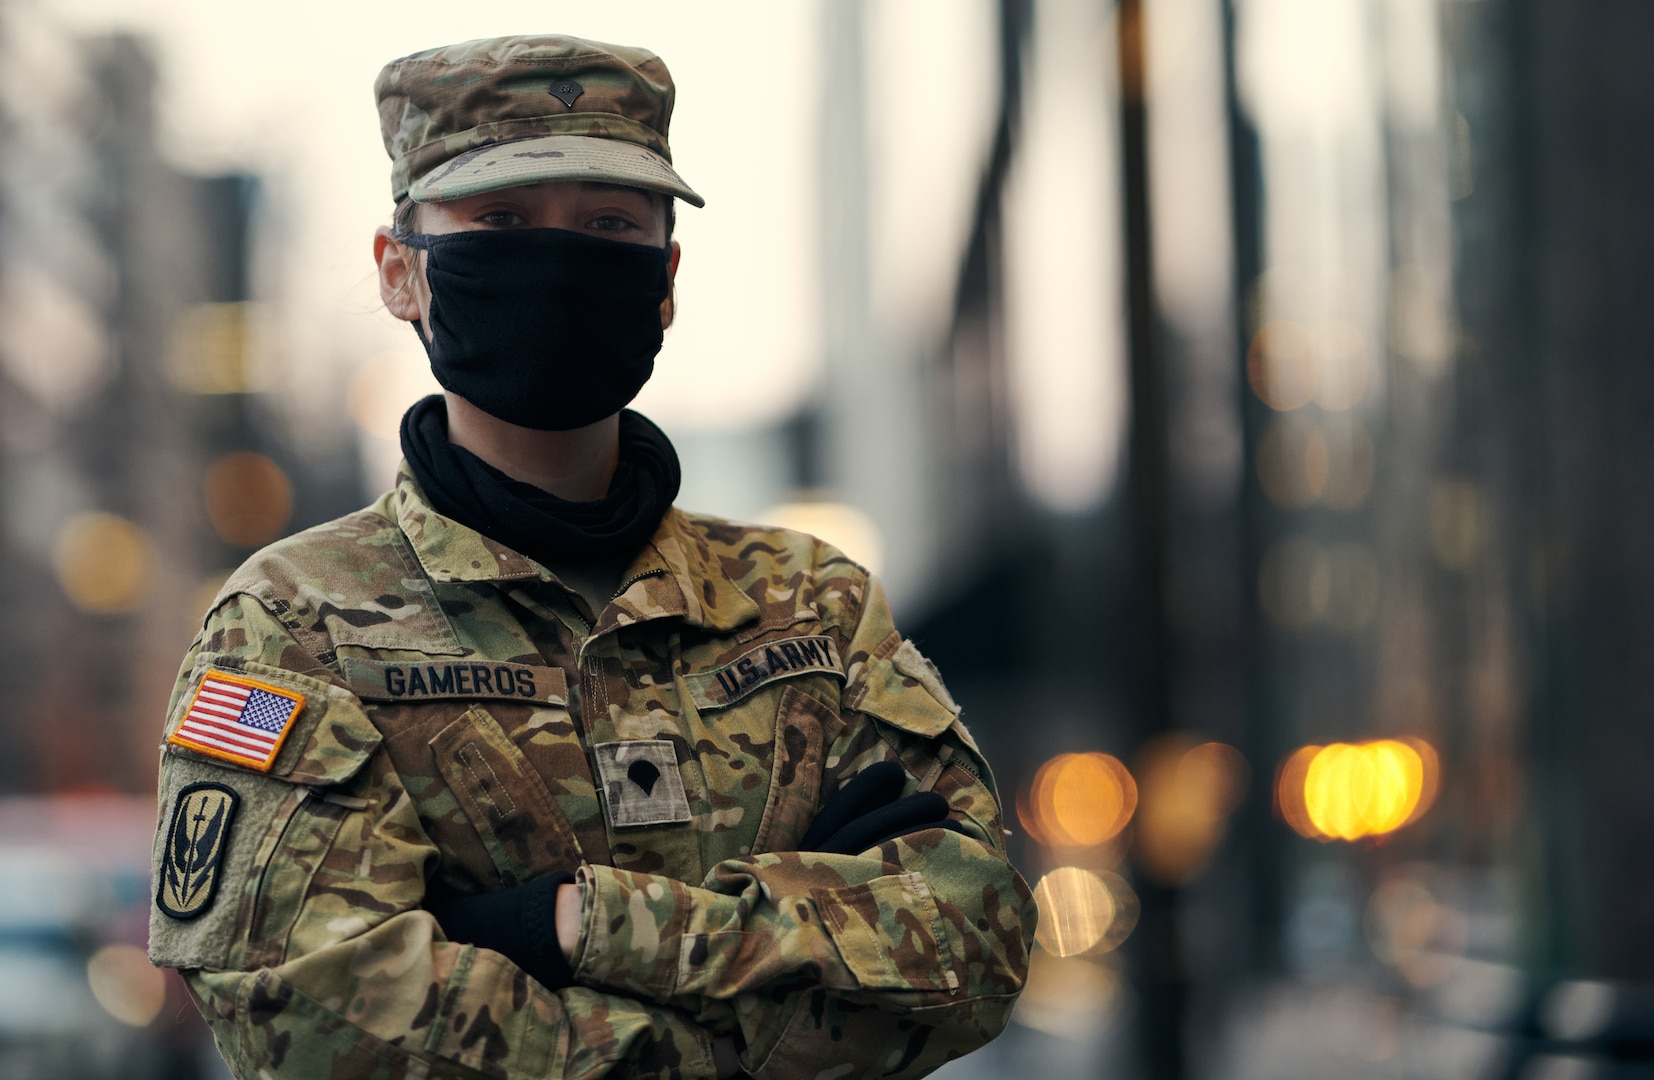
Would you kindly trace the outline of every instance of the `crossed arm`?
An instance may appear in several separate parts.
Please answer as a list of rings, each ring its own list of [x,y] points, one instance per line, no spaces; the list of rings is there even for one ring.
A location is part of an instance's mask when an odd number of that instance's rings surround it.
[[[949,813],[946,828],[922,814],[875,837],[853,837],[815,851],[771,852],[719,863],[697,884],[597,865],[576,867],[577,881],[550,893],[558,957],[569,965],[566,985],[529,974],[533,958],[458,940],[428,908],[427,879],[439,856],[387,755],[374,753],[350,781],[344,803],[312,796],[277,778],[235,774],[248,793],[267,788],[279,810],[261,838],[245,906],[252,919],[202,962],[178,963],[237,1075],[411,1075],[718,1078],[739,1067],[758,1078],[807,1076],[826,1063],[863,1075],[916,1076],[989,1040],[1003,1027],[1025,973],[1034,915],[1027,888],[1005,860],[997,801],[970,748],[950,731],[923,738],[887,730],[881,738],[847,739],[843,776],[895,767],[908,794],[924,779]],[[214,646],[243,642],[262,660],[289,667],[284,630],[254,602],[237,607],[237,626],[208,626]],[[173,790],[214,765],[169,757],[162,785]],[[349,695],[328,702],[346,728],[369,723]],[[849,730],[866,733],[874,718],[846,708]]]
[[[532,975],[543,987],[556,990],[574,983],[573,964],[583,922],[582,893],[572,873],[560,873],[525,884],[485,893],[427,899],[426,906],[449,939],[497,951]],[[880,761],[859,772],[831,798],[799,843],[799,850],[856,855],[900,837],[935,828],[964,834],[964,828],[948,816],[948,802],[932,791],[903,792],[907,775],[895,761]],[[719,1080],[742,1075],[741,1052],[745,1045],[738,1032],[714,1036],[711,1047]]]
[[[548,988],[499,951],[450,941],[425,909],[424,867],[436,858],[404,793],[386,776],[369,809],[352,812],[310,797],[302,800],[275,839],[264,881],[254,881],[253,924],[221,964],[185,973],[237,1075],[413,1075],[435,1064],[465,1075],[681,1077],[712,1080],[731,1068],[728,1050],[741,1047],[740,1066],[757,1077],[796,1077],[823,1062],[859,1064],[857,1075],[917,1075],[992,1038],[1004,1023],[1026,967],[1023,945],[1032,911],[1020,882],[984,840],[937,827],[894,839],[868,854],[773,853],[720,863],[699,886],[598,865],[581,867],[570,985]],[[284,893],[284,885],[308,869],[314,871],[302,898]]]

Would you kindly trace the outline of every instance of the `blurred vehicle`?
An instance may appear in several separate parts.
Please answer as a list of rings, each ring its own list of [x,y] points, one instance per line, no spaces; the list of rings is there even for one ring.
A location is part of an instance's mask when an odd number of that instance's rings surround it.
[[[148,862],[155,815],[151,800],[98,794],[0,799],[0,1075],[11,1080],[164,1080],[189,1080],[227,1074],[218,1063],[208,1035],[175,974],[151,967],[145,951],[149,889]]]

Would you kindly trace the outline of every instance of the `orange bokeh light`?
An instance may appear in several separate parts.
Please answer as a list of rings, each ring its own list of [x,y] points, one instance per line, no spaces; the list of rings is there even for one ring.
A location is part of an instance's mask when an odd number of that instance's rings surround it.
[[[1111,755],[1093,752],[1062,754],[1043,764],[1029,788],[1018,794],[1018,814],[1023,826],[1038,843],[1059,847],[1090,847],[1104,844],[1118,836],[1132,818],[1137,806],[1137,785],[1124,765]]]
[[[1298,323],[1283,320],[1266,324],[1255,335],[1249,347],[1246,369],[1249,384],[1258,398],[1276,411],[1290,411],[1306,405],[1314,398],[1317,388],[1317,362],[1308,330]]]
[[[1289,826],[1301,836],[1315,838],[1321,835],[1309,818],[1304,800],[1305,778],[1310,762],[1323,747],[1310,745],[1298,749],[1284,761],[1277,772],[1276,793],[1276,803],[1278,811]]]
[[[1277,780],[1277,802],[1284,820],[1301,835],[1322,839],[1353,840],[1390,833],[1418,819],[1433,801],[1439,785],[1439,760],[1433,748],[1420,738],[1378,740],[1359,744],[1338,743],[1300,748],[1282,764]]]
[[[1224,832],[1225,820],[1243,798],[1250,770],[1240,752],[1217,741],[1196,744],[1192,738],[1173,735],[1150,742],[1137,765],[1142,790],[1136,829],[1137,859],[1148,874],[1163,884],[1176,885],[1190,880],[1206,864]]]
[[[1409,824],[1419,819],[1433,804],[1438,793],[1440,784],[1440,761],[1439,756],[1433,746],[1421,738],[1408,736],[1400,738],[1401,742],[1412,748],[1419,756],[1422,767],[1422,775],[1420,795],[1415,806],[1405,824]]]
[[[292,487],[285,473],[274,461],[260,454],[245,451],[227,454],[212,465],[206,475],[205,500],[208,517],[215,531],[225,542],[244,547],[256,547],[276,539],[289,522],[293,506]]]

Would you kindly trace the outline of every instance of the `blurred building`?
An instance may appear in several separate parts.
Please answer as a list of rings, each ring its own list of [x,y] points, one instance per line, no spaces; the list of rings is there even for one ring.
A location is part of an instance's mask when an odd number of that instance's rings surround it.
[[[334,515],[357,500],[352,459],[325,470],[293,451],[280,426],[261,406],[260,316],[251,278],[260,188],[250,175],[196,176],[172,168],[157,151],[153,105],[158,74],[143,42],[121,35],[86,40],[67,35],[43,8],[20,1],[0,4],[0,135],[8,149],[0,169],[0,597],[8,616],[0,626],[0,865],[0,971],[10,990],[0,997],[0,1073],[18,1077],[193,1076],[216,1069],[204,1027],[193,1019],[179,982],[149,968],[143,950],[148,901],[147,860],[160,729],[178,663],[218,582],[249,552],[302,522]]]
[[[168,165],[157,152],[153,108],[157,75],[146,48],[133,38],[72,39],[31,3],[0,4],[0,122],[9,150],[0,178],[0,593],[10,615],[0,632],[0,792],[48,792],[84,789],[144,793],[151,789],[161,717],[179,659],[216,584],[249,550],[282,534],[301,518],[316,520],[355,500],[348,460],[333,478],[312,468],[295,477],[293,455],[260,405],[260,315],[250,287],[260,187],[252,176],[189,176]]]
[[[827,392],[804,422],[808,484],[845,493],[884,536],[899,621],[945,673],[1017,814],[1014,848],[1042,903],[1041,956],[1010,1036],[944,1072],[964,1079],[1040,1067],[1052,1075],[1265,1077],[1641,1075],[1654,1059],[1648,895],[1640,688],[1649,601],[1642,549],[1647,251],[1642,191],[1654,158],[1653,89],[1634,51],[1653,28],[1643,5],[1316,0],[1007,0],[934,9],[869,1],[823,8],[831,91],[824,114]],[[888,239],[895,205],[950,204],[963,175],[970,209],[944,244]],[[879,135],[893,100],[922,109],[939,97],[959,131],[949,157],[917,133],[907,147]],[[916,251],[949,287],[948,316],[932,324],[901,281]],[[893,64],[906,42],[945,57],[934,65]]]
[[[1042,904],[1041,950],[1007,1036],[939,1074],[1229,1078],[1634,1076],[1654,1059],[1651,920],[1642,645],[1652,643],[1646,545],[1648,215],[1641,206],[1654,172],[1649,8],[1632,0],[821,0],[818,242],[785,250],[819,260],[822,380],[797,414],[750,431],[678,434],[689,505],[808,527],[882,572],[903,628],[940,667],[997,774],[1014,853]],[[131,39],[69,40],[35,6],[0,8],[0,490],[0,781],[0,791],[149,790],[161,705],[209,591],[251,547],[360,501],[354,459],[294,438],[264,389],[274,367],[259,278],[261,186],[252,177],[184,175],[155,150],[152,63]],[[55,838],[31,803],[6,817]]]

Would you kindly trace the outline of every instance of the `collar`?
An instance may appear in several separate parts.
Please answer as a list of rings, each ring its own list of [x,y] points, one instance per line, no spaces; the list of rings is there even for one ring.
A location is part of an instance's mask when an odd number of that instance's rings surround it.
[[[729,578],[708,537],[683,512],[672,506],[622,578],[621,590],[600,616],[595,633],[646,620],[678,616],[690,625],[723,633],[760,617],[759,606]],[[546,581],[561,584],[547,568],[432,508],[405,461],[399,467],[396,486],[390,497],[396,519],[426,574],[436,583]]]

